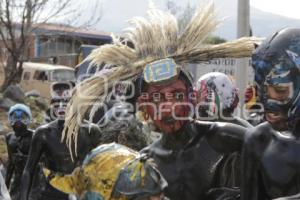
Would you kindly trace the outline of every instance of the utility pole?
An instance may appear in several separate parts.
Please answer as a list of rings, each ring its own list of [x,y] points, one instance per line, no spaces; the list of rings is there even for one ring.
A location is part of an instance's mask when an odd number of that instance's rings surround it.
[[[250,36],[250,7],[249,0],[238,0],[238,6],[237,28],[237,38]]]
[[[237,20],[237,38],[250,36],[250,7],[249,0],[238,0],[238,8],[237,13],[238,11]],[[240,108],[243,108],[244,102],[244,92],[246,88],[248,83],[249,71],[249,61],[250,60],[242,58],[244,59],[238,59],[237,61],[236,76],[236,83],[239,88],[240,104],[242,107]]]

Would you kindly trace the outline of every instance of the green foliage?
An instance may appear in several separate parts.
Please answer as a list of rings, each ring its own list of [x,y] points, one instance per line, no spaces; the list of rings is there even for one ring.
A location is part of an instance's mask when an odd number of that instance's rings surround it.
[[[0,161],[6,161],[8,156],[7,155],[7,148],[6,143],[4,137],[0,137]]]
[[[211,36],[207,38],[204,42],[206,44],[218,44],[226,42],[226,40],[225,39],[218,36]]]
[[[36,128],[44,122],[45,110],[41,110],[41,108],[36,105],[35,97],[26,97],[25,102],[25,104],[29,106],[31,110],[32,114],[32,122],[30,126],[30,128],[36,129],[34,128]]]

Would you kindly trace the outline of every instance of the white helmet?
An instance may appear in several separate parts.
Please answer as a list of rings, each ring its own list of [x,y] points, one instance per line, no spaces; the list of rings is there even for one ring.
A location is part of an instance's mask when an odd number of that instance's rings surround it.
[[[212,72],[204,75],[200,77],[196,84],[196,89],[198,93],[198,103],[202,103],[199,105],[204,105],[202,108],[206,109],[206,111],[211,112],[215,114],[220,109],[224,110],[228,109],[229,111],[233,112],[237,105],[239,101],[238,94],[238,90],[232,80],[226,75],[222,73],[218,72]]]

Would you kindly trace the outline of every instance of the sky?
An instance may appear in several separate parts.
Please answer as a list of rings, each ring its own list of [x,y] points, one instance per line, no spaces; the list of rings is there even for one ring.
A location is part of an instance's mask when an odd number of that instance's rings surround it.
[[[109,24],[110,20],[114,21],[116,19],[124,21],[134,16],[144,16],[148,7],[150,0],[72,0],[71,7],[75,5],[77,9],[79,8],[84,14],[82,15],[89,15],[97,3],[99,12],[103,11],[102,12],[102,19],[104,27],[112,24]],[[292,18],[300,19],[300,0],[249,0],[251,6],[263,11],[264,11]],[[238,0],[212,0],[215,2],[216,6],[221,12],[226,12],[225,16],[228,16],[228,12],[225,11],[231,8],[236,5]],[[194,6],[210,0],[171,0],[174,2],[180,7],[184,8],[188,3]],[[151,0],[157,8],[166,9],[166,2],[169,0]],[[52,0],[56,5],[58,0]]]
[[[300,10],[299,12],[300,5],[300,1],[298,0],[250,0],[250,5],[261,10],[289,17],[294,18],[300,19]]]
[[[119,26],[126,27],[126,21],[134,16],[145,16],[145,14],[149,4],[149,0],[100,0],[102,3],[103,15],[100,22],[99,27],[105,29],[109,31],[114,31],[121,30]],[[299,10],[300,6],[300,0],[250,0],[250,5],[261,10],[289,17],[294,18],[300,19],[300,14]],[[226,10],[232,10],[233,5],[236,6],[238,0],[213,0],[217,3],[216,7],[220,10],[222,17],[230,17],[231,13]],[[209,0],[173,0],[178,6],[183,7],[189,3],[193,6],[204,2]],[[157,8],[165,9],[167,0],[152,0]]]
[[[82,14],[78,24],[86,18],[86,16],[91,16],[91,11],[95,6],[96,2],[100,3],[100,7],[97,11],[101,16],[100,21],[92,27],[90,28],[106,32],[113,32],[117,34],[120,34],[124,28],[128,27],[127,21],[133,17],[138,16],[146,16],[147,9],[149,8],[149,0],[73,0],[75,5],[79,5],[80,11]],[[300,0],[249,0],[251,6],[260,10],[292,18],[299,19],[300,24]],[[224,30],[231,33],[233,36],[227,37],[227,39],[232,39],[235,35],[237,7],[237,0],[212,0],[215,2],[215,6],[220,18],[225,20],[225,26],[218,29],[224,34]],[[210,0],[171,0],[180,8],[185,8],[188,3],[192,6],[196,6]],[[168,0],[151,0],[155,6],[166,11],[166,4]],[[226,26],[230,22],[231,22],[232,26]],[[227,34],[221,35],[221,36],[226,38]],[[216,35],[221,33],[217,30]]]

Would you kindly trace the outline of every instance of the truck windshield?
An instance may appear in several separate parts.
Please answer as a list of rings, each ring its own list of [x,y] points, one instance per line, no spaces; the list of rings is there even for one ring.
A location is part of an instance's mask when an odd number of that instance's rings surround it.
[[[56,70],[52,72],[52,81],[75,81],[75,75],[73,70]]]

